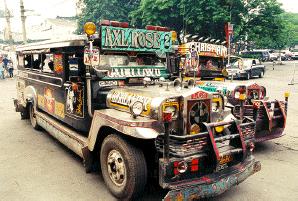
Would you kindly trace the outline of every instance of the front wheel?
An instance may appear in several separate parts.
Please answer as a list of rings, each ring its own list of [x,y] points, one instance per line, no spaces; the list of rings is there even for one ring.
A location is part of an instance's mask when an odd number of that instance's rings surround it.
[[[29,109],[29,115],[31,124],[34,129],[39,130],[40,130],[40,127],[37,122],[36,118],[35,109],[33,105],[34,104],[30,104]]]
[[[121,200],[132,200],[138,198],[144,190],[147,179],[147,168],[145,158],[143,152],[119,136],[114,134],[112,134],[104,139],[100,153],[100,161],[102,173],[105,182],[108,188],[112,194],[116,197]]]

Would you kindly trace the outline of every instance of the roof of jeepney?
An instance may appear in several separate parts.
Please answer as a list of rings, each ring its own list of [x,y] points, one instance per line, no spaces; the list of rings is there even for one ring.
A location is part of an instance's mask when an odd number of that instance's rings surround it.
[[[41,41],[41,42],[30,43],[23,45],[17,46],[16,51],[18,52],[23,51],[42,50],[53,48],[65,47],[74,46],[83,46],[86,44],[87,38],[88,37],[81,35],[79,35],[74,37],[68,38],[64,38]]]

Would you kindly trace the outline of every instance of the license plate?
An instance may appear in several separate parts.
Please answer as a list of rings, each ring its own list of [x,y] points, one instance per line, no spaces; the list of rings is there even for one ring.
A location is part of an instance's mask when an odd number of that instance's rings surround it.
[[[221,156],[220,159],[219,164],[221,165],[231,162],[233,159],[232,155],[223,155],[225,156]]]

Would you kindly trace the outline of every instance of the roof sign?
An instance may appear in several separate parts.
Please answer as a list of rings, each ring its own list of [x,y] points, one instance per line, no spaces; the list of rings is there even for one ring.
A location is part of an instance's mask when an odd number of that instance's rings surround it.
[[[101,29],[102,49],[107,50],[133,51],[156,52],[171,52],[172,50],[171,32],[155,31],[148,30],[142,29],[136,29],[116,27],[106,26],[102,26]]]

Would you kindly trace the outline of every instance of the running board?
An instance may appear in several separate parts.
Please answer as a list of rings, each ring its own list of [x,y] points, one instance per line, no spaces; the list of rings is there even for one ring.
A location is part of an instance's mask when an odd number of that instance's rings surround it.
[[[38,125],[45,129],[48,133],[74,152],[82,158],[86,160],[87,155],[86,151],[89,152],[86,150],[87,146],[87,140],[88,138],[83,136],[71,129],[63,125],[58,121],[46,114],[39,112],[35,112]]]

